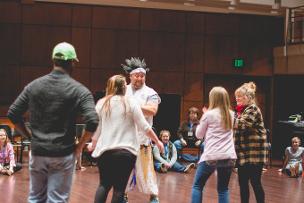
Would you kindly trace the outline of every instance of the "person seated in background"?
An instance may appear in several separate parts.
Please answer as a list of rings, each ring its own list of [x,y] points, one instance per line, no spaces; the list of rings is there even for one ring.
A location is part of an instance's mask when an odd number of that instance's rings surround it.
[[[198,115],[199,117],[199,109],[195,107],[191,107],[188,111],[188,120],[182,123],[179,128],[177,132],[177,135],[179,139],[174,142],[174,144],[177,150],[180,157],[178,158],[182,158],[186,161],[193,162],[197,162],[199,158],[199,156],[195,156],[188,154],[182,154],[181,156],[181,150],[185,147],[195,148],[199,148],[200,149],[200,153],[202,153],[204,149],[204,145],[202,141],[202,140],[197,139],[195,134],[197,125],[199,124]]]
[[[190,171],[195,165],[196,164],[192,163],[186,166],[183,165],[177,161],[177,152],[176,148],[172,142],[170,140],[171,133],[167,130],[162,130],[160,133],[160,138],[164,146],[164,153],[160,153],[160,152],[157,146],[154,146],[153,150],[154,162],[154,166],[156,171],[160,172],[165,173],[168,171],[173,171],[185,173],[190,172]]]
[[[302,168],[302,161],[304,158],[304,147],[300,147],[301,141],[299,137],[293,137],[291,140],[291,146],[287,147],[285,151],[285,157],[282,169],[279,169],[280,172],[284,172],[285,173],[291,177],[299,177],[302,173],[303,169]]]
[[[8,137],[7,131],[4,129],[0,129],[0,174],[9,175],[9,176],[18,171],[22,168],[21,164],[19,163],[16,164],[15,161],[14,154],[14,150],[12,145]]]

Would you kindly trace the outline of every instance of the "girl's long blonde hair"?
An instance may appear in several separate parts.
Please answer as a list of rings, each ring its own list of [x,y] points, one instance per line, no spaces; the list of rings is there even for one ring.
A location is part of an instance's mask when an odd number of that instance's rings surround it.
[[[212,88],[209,94],[209,109],[219,108],[220,110],[221,118],[224,129],[228,130],[232,129],[232,120],[230,112],[230,108],[231,109],[229,96],[225,88],[218,86]]]
[[[124,76],[120,75],[115,75],[111,77],[110,77],[107,82],[106,93],[104,104],[103,103],[102,109],[106,114],[106,116],[110,116],[111,112],[110,103],[110,101],[112,97],[117,95],[121,96],[123,97],[121,97],[125,112],[125,116],[127,107],[126,101],[124,96],[126,92],[126,79]]]

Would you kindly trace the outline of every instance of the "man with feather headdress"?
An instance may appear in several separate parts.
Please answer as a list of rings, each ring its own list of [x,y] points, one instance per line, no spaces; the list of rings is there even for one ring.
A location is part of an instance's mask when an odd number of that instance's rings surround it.
[[[126,65],[122,64],[122,68],[129,74],[130,78],[130,83],[127,87],[126,95],[134,97],[138,102],[143,112],[146,119],[151,126],[153,125],[153,117],[157,112],[159,103],[161,102],[160,98],[156,91],[145,84],[146,74],[149,70],[146,66],[145,61],[138,58],[132,58],[130,59],[125,59]],[[158,189],[156,175],[154,170],[153,161],[151,141],[147,136],[142,135],[146,132],[138,131],[138,138],[140,146],[140,151],[138,155],[134,172],[133,178],[131,178],[131,184],[136,182],[136,184],[141,192],[145,193],[150,195],[150,203],[159,203],[158,194]],[[127,198],[125,198],[125,202],[127,202]]]

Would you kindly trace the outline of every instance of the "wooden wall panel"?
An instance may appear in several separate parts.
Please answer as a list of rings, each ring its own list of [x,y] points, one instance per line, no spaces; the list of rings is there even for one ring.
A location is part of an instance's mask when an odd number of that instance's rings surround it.
[[[287,57],[283,56],[279,56],[281,57],[275,57],[274,60],[274,74],[287,74],[288,72]]]
[[[29,83],[35,79],[36,79],[51,72],[52,70],[52,68],[46,67],[33,67],[27,66],[25,67],[21,67],[20,74],[20,86],[21,90]]]
[[[220,42],[219,37],[215,36],[206,36],[205,41],[205,51],[204,49],[205,57],[205,63],[204,65],[205,73],[221,73],[219,56],[220,50],[220,46],[221,46]]]
[[[36,66],[34,65],[43,66],[48,66],[52,65],[51,57],[52,51],[55,45],[59,43],[64,41],[71,42],[71,29],[67,27],[56,27],[42,26],[24,25],[23,28],[22,51],[22,61],[23,65]]]
[[[72,22],[72,9],[70,5],[66,4],[60,4],[40,3],[36,3],[34,4],[29,5],[24,5],[22,10],[23,16],[23,23],[28,24],[37,24],[50,25],[54,25],[58,26],[63,25],[70,26]]]
[[[188,72],[203,72],[204,70],[204,38],[202,35],[198,35],[190,34],[186,36],[185,51],[185,68],[187,71]]]
[[[184,67],[185,42],[184,35],[176,33],[154,32],[142,32],[140,38],[140,55],[145,58],[148,66],[150,66],[152,70],[163,71],[182,71]]]
[[[250,36],[241,36],[239,39],[239,57],[243,59],[244,59],[244,69],[247,69],[251,67],[252,65],[252,57],[251,53],[254,46],[255,46],[254,42],[254,38],[253,38]]]
[[[288,56],[288,74],[304,74],[303,63],[304,65],[304,56],[302,55],[296,55],[292,56]]]
[[[215,85],[220,84],[225,85],[233,98],[234,89],[242,82],[249,79],[264,78],[269,81],[272,76],[272,46],[282,43],[283,33],[283,20],[278,18],[259,16],[216,14],[193,12],[132,8],[68,4],[46,3],[22,4],[16,1],[0,1],[0,43],[3,48],[0,52],[0,67],[2,72],[5,64],[13,64],[9,66],[19,68],[19,73],[12,71],[15,81],[11,85],[23,88],[27,83],[40,76],[49,72],[52,66],[51,53],[54,46],[59,42],[66,41],[74,44],[80,60],[73,72],[72,76],[87,86],[94,92],[104,90],[108,78],[114,74],[123,74],[120,64],[126,59],[134,56],[144,58],[151,69],[147,76],[147,84],[162,94],[174,93],[182,96],[181,118],[185,116],[187,109],[191,106],[201,107],[203,102],[207,102],[208,91]],[[270,93],[266,90],[258,93],[259,100],[266,115],[270,112],[269,97]],[[242,57],[245,61],[245,68],[238,71],[231,66],[233,57]],[[261,85],[270,87],[268,83],[259,82],[258,89]],[[15,95],[14,91],[8,95]],[[300,71],[295,68],[291,71]],[[3,104],[0,108],[8,104]]]
[[[147,85],[151,87],[156,90],[160,95],[162,93],[167,94],[175,94],[182,95],[183,83],[183,74],[179,72],[164,72],[166,71],[156,72],[153,71],[148,73],[146,79]]]
[[[109,69],[112,68],[115,60],[116,48],[116,43],[117,43],[115,38],[116,32],[112,30],[107,30],[93,29],[92,32],[91,56],[91,64],[93,68],[97,68],[104,67]]]
[[[17,95],[20,89],[19,88],[19,81],[20,83],[19,76],[20,76],[19,71],[19,66],[13,65],[0,65],[1,84],[0,87],[0,104],[7,104],[13,102]],[[1,113],[0,115],[1,117]]]
[[[186,18],[186,31],[189,33],[204,33],[206,32],[205,27],[206,22],[205,19],[205,14],[201,13],[187,13]]]
[[[263,18],[264,17],[260,16],[245,15],[240,18],[240,36],[255,36],[257,37],[262,35],[261,33],[262,31],[261,26],[263,22]]]
[[[134,30],[138,30],[139,26],[139,10],[137,9],[130,8],[108,7],[93,7],[93,22],[92,26],[95,28],[106,28],[115,29]]]
[[[88,88],[90,88],[90,69],[85,69],[73,68],[72,75],[73,78],[78,81],[84,85]]]
[[[0,64],[19,64],[20,62],[20,55],[21,51],[20,49],[21,37],[22,33],[21,32],[21,28],[19,24],[0,24]]]
[[[112,76],[117,74],[121,74],[124,73],[120,70],[107,70],[93,69],[95,70],[91,70],[90,75],[90,90],[94,93],[98,91],[105,91],[106,87],[107,80]],[[126,77],[128,77],[127,75]]]
[[[6,117],[7,113],[8,110],[10,105],[6,104],[2,105],[0,105],[0,116],[5,117]]]
[[[0,23],[17,23],[21,22],[21,7],[20,3],[14,2],[1,2],[0,5]]]
[[[91,56],[90,58],[91,36],[91,29],[87,28],[72,28],[72,43],[74,46],[76,50],[77,56],[80,62],[76,63],[76,67],[90,67],[90,62]]]
[[[185,100],[196,101],[202,101],[204,100],[203,95],[204,88],[203,83],[203,74],[193,73],[186,73],[185,76],[184,84],[187,84],[183,86],[183,92],[184,98]]]
[[[74,5],[72,11],[72,26],[77,27],[91,27],[92,23],[92,7],[88,6],[86,6]]]
[[[206,33],[209,34],[231,35],[238,35],[239,33],[239,18],[237,15],[233,15],[229,14],[230,15],[224,14],[206,14]]]
[[[271,22],[269,26],[271,26],[268,28],[272,31],[271,32],[270,36],[271,34],[272,44],[273,42],[272,46],[274,47],[278,46],[282,46],[284,43],[284,25],[285,21],[284,17],[279,17],[277,18],[271,18]]]
[[[203,102],[199,101],[193,101],[183,100],[183,102],[181,106],[181,110],[180,119],[182,121],[184,121],[188,119],[188,112],[189,108],[194,107],[199,108],[197,109],[201,110],[204,105]],[[202,113],[201,111],[200,111],[199,115],[199,119],[201,117]]]
[[[262,39],[267,39],[268,44],[272,47],[282,45],[284,42],[284,24],[285,20],[284,17],[275,17],[277,18],[269,17],[264,17],[262,21],[259,29],[262,30],[261,37],[262,35]]]
[[[262,40],[252,40],[252,45],[248,51],[249,56],[250,58],[250,62],[251,62],[250,66],[246,66],[244,69],[244,74],[253,75],[258,75],[271,76],[273,73],[273,65],[272,52],[272,48],[268,41]]]
[[[220,65],[221,73],[226,74],[240,74],[243,72],[239,70],[241,69],[237,69],[233,67],[233,59],[238,58],[239,56],[239,41],[237,37],[235,36],[227,36],[225,37],[221,37],[220,42],[220,47],[219,58],[218,58]]]
[[[171,32],[185,32],[185,23],[186,17],[185,19],[186,14],[182,12],[174,11],[162,10],[145,9],[141,10],[141,17],[140,26],[142,30],[147,31],[152,31]]]
[[[125,58],[129,58],[133,56],[138,56],[138,33],[131,31],[105,30],[97,29],[92,30],[91,61],[93,69],[94,68],[117,69],[121,69],[120,64],[124,62]]]

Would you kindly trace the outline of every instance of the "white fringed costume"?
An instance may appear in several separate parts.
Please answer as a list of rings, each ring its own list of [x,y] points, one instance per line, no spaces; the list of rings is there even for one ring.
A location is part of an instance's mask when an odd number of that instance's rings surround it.
[[[128,184],[127,192],[129,191],[135,183],[140,191],[146,194],[158,195],[158,191],[157,180],[154,168],[151,142],[150,138],[144,135],[144,132],[138,130],[138,140],[141,146],[139,153],[137,157],[135,168],[130,178],[130,184]],[[140,89],[136,90],[132,88],[130,84],[127,87],[126,95],[128,96],[135,97],[140,106],[147,104],[159,104],[161,101],[159,96],[156,91],[148,87],[144,84]],[[153,125],[153,116],[145,116],[146,119],[151,126]],[[134,179],[134,175],[136,176],[136,180]]]

